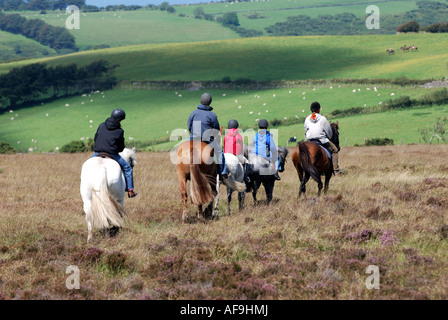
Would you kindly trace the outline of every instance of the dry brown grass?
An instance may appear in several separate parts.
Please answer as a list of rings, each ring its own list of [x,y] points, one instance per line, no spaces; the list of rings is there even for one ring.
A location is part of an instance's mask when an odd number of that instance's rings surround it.
[[[124,200],[129,213],[125,229],[114,239],[97,234],[94,244],[86,244],[87,231],[79,189],[81,166],[89,154],[58,154],[0,155],[0,299],[324,299],[446,299],[448,295],[448,223],[446,215],[448,207],[448,146],[411,145],[380,147],[346,147],[341,151],[340,162],[347,174],[332,178],[328,195],[317,199],[317,185],[313,180],[308,183],[307,197],[297,201],[298,178],[289,158],[282,180],[276,184],[273,204],[253,208],[251,195],[246,196],[246,209],[238,213],[235,195],[231,216],[225,216],[225,197],[221,196],[221,218],[217,221],[182,223],[180,192],[174,169],[167,153],[138,153],[135,177],[138,198]],[[80,270],[81,289],[66,289],[66,267],[76,264]],[[366,289],[367,265],[380,267],[380,290]],[[260,191],[259,198],[265,199],[264,191]],[[190,215],[194,215],[195,209],[190,205]]]

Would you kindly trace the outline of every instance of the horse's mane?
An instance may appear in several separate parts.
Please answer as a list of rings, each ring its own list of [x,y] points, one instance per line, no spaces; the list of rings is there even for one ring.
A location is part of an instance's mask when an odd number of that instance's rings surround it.
[[[127,148],[125,148],[119,155],[133,167],[137,162],[136,161],[136,151],[135,147],[131,149]]]

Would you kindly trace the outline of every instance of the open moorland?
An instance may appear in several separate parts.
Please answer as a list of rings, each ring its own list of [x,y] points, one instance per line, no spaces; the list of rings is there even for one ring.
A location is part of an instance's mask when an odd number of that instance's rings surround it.
[[[136,188],[141,192],[137,198],[124,200],[128,213],[126,227],[113,239],[96,232],[94,243],[86,244],[87,230],[79,189],[81,165],[90,154],[32,154],[0,155],[0,295],[0,299],[287,299],[446,299],[448,290],[446,271],[448,267],[448,227],[446,217],[448,205],[448,167],[446,161],[447,146],[411,145],[380,147],[346,147],[341,150],[340,164],[347,172],[331,179],[329,193],[321,198],[316,197],[316,182],[308,182],[307,197],[297,200],[298,178],[289,156],[286,168],[274,190],[274,200],[270,206],[260,205],[255,208],[250,194],[246,195],[246,208],[238,213],[236,201],[232,205],[232,214],[225,215],[225,197],[221,197],[219,220],[198,221],[194,219],[195,209],[190,205],[191,224],[181,223],[182,208],[177,178],[168,153],[138,153],[135,171]],[[67,266],[78,266],[80,273],[80,290],[66,288]],[[368,289],[366,268],[371,264],[379,268],[379,289]],[[262,189],[258,199],[266,199]]]

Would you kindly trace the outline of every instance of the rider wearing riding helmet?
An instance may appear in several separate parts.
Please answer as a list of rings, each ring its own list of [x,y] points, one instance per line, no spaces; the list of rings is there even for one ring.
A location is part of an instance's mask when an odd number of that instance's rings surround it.
[[[210,105],[212,101],[212,96],[208,93],[203,93],[200,99],[200,103],[197,107],[190,115],[187,122],[188,129],[191,134],[190,136],[190,140],[199,141],[203,141],[211,146],[215,150],[215,154],[219,167],[219,174],[222,180],[228,178],[224,155],[219,143],[215,139],[219,136],[220,127],[217,115],[212,111],[213,109]]]
[[[305,132],[305,136],[307,141],[314,141],[321,145],[330,151],[332,155],[333,168],[335,173],[342,173],[343,171],[338,164],[338,147],[330,140],[333,135],[333,131],[328,121],[325,117],[320,114],[321,108],[320,104],[317,102],[313,102],[310,107],[312,114],[308,116],[305,120],[304,124]]]
[[[126,179],[127,189],[129,199],[134,197],[138,194],[134,192],[133,177],[133,168],[118,154],[123,151],[125,146],[124,141],[124,131],[121,127],[121,121],[125,119],[126,115],[123,109],[116,108],[112,112],[110,117],[100,124],[95,135],[94,140],[95,143],[94,148],[95,153],[91,156],[93,157],[98,156],[99,153],[105,153],[109,154],[111,158],[118,162],[124,172]]]
[[[230,120],[228,123],[228,131],[224,138],[223,145],[224,153],[229,153],[233,154],[237,157],[239,161],[244,167],[244,179],[247,183],[251,182],[247,175],[248,166],[249,164],[248,160],[244,156],[244,150],[243,139],[241,135],[239,134],[238,130],[239,124],[237,120]]]
[[[280,160],[277,154],[277,149],[275,145],[274,140],[271,133],[267,130],[269,125],[268,121],[265,119],[261,119],[259,122],[259,131],[255,135],[253,140],[253,144],[252,151],[253,153],[262,157],[268,160],[272,163],[275,158],[275,166],[273,163],[274,168],[276,171],[274,175],[276,180],[281,180],[281,179],[278,173],[280,162]]]

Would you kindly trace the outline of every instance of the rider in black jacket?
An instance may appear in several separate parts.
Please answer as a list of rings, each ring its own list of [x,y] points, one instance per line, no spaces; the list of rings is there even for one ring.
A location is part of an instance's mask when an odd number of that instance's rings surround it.
[[[99,155],[97,153],[106,153],[119,163],[126,177],[127,189],[129,198],[135,197],[138,193],[134,192],[133,179],[133,168],[118,154],[123,151],[125,146],[124,141],[124,132],[121,126],[121,121],[125,119],[125,112],[121,109],[114,109],[110,117],[100,124],[95,135],[94,140],[95,143],[94,148],[95,154],[91,157]]]

